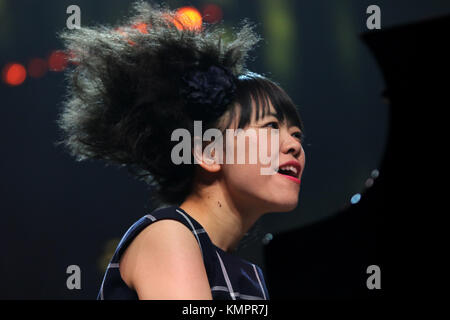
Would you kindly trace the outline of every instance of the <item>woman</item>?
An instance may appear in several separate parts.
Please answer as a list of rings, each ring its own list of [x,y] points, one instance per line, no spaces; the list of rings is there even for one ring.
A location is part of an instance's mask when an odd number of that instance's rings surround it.
[[[127,167],[134,175],[154,187],[153,200],[161,206],[134,223],[122,238],[106,271],[97,299],[270,299],[260,267],[231,253],[254,223],[266,212],[292,211],[296,207],[305,157],[302,147],[303,127],[298,111],[289,97],[277,84],[265,77],[244,69],[248,51],[261,40],[247,21],[229,44],[221,40],[222,30],[216,25],[204,25],[198,28],[167,8],[140,2],[134,6],[138,13],[120,28],[83,28],[61,34],[75,67],[68,75],[69,92],[58,122],[65,137],[61,140],[78,160],[97,159]],[[174,131],[182,129],[191,134],[189,160],[181,163],[173,159],[179,140],[174,139]],[[211,143],[196,133],[195,127],[200,122],[203,130],[218,129],[223,135],[223,144],[208,153],[203,152]],[[258,158],[255,164],[250,161],[255,146],[266,150],[275,163],[270,162],[271,174],[261,174],[267,163]],[[244,144],[238,143],[240,135],[252,132]],[[233,160],[240,155],[245,157],[244,163]],[[201,140],[200,149],[196,147],[196,138]],[[220,152],[229,161],[220,161]],[[225,132],[233,129],[235,134],[228,136]],[[187,154],[177,154],[185,159]]]

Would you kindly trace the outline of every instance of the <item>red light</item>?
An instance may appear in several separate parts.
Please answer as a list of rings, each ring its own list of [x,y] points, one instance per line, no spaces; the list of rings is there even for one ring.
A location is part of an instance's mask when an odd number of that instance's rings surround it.
[[[66,53],[60,50],[57,50],[52,52],[48,60],[49,69],[52,71],[61,71],[65,69],[66,67],[68,62]]]
[[[204,6],[202,11],[203,15],[203,19],[205,22],[212,23],[216,23],[222,20],[223,15],[221,7],[217,5],[213,4],[208,4]]]
[[[24,66],[18,63],[9,63],[3,68],[2,73],[2,78],[4,82],[12,86],[16,86],[22,84],[26,78],[26,70]]]
[[[28,66],[28,73],[31,77],[35,78],[39,78],[43,76],[44,76],[47,71],[47,64],[46,60],[39,58],[34,58],[29,61]]]
[[[74,52],[75,51],[67,51],[66,58],[69,61],[67,62],[75,65],[78,65],[79,63],[78,58]]]

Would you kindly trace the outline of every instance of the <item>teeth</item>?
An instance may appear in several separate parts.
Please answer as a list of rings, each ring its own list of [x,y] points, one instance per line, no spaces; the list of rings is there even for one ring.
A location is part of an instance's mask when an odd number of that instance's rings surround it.
[[[283,166],[281,167],[280,168],[280,169],[285,170],[289,170],[293,172],[294,172],[295,175],[297,175],[298,171],[297,173],[297,168],[293,166]]]

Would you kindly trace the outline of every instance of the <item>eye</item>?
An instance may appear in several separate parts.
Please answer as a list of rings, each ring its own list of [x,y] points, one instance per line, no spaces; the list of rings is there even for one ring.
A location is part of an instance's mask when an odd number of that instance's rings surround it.
[[[279,129],[279,125],[278,122],[273,121],[271,122],[270,122],[264,125],[263,127],[270,127],[275,129]]]
[[[295,132],[291,135],[293,136],[299,140],[302,145],[304,141],[304,139],[305,137],[303,133],[299,131]]]

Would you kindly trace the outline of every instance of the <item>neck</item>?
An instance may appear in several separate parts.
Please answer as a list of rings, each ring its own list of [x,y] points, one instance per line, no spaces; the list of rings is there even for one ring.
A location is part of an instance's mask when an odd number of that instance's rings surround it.
[[[179,207],[185,211],[203,226],[214,245],[225,251],[229,252],[234,250],[242,238],[261,215],[262,213],[256,212],[252,207],[239,205],[232,201],[224,188],[221,188],[219,184],[214,184],[204,187],[188,196],[184,202]]]

